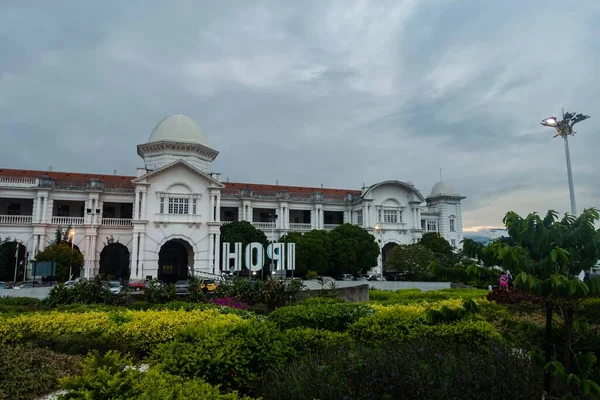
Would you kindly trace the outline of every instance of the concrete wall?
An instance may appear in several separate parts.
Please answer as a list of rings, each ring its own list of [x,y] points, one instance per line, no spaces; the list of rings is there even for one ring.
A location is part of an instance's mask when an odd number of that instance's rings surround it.
[[[337,288],[345,288],[368,284],[369,288],[384,290],[389,290],[393,291],[403,289],[418,289],[425,292],[431,290],[449,289],[451,286],[450,282],[407,282],[393,281],[389,282],[369,281],[334,281]],[[320,282],[311,280],[312,281],[303,281],[309,290],[317,290],[322,288]],[[329,284],[326,282],[323,288],[327,289]]]
[[[27,297],[32,298],[43,299],[47,297],[52,287],[44,287],[40,288],[30,288],[12,289],[0,290],[0,297]]]
[[[369,300],[369,285],[365,284],[360,284],[362,285],[334,289],[338,296],[349,302],[363,302]],[[319,289],[315,289],[299,292],[296,296],[297,300],[301,301],[311,297],[317,297],[322,296],[324,292],[328,292],[325,285],[326,288],[322,290],[319,286]]]

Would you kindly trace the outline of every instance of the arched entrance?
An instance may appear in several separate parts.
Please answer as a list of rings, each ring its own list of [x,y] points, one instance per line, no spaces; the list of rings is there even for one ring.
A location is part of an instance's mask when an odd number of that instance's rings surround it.
[[[187,241],[180,239],[172,239],[163,244],[159,252],[158,269],[158,279],[163,281],[166,283],[173,283],[179,280],[185,280],[192,274],[188,271],[193,271],[193,260],[194,252],[192,247]]]
[[[117,242],[113,242],[107,244],[100,253],[99,268],[99,273],[104,277],[110,279],[117,279],[128,280],[130,276],[130,270],[129,266],[130,260],[130,253],[126,246]]]
[[[23,280],[26,265],[27,249],[23,244],[15,241],[5,241],[0,244],[0,281],[13,281],[15,276],[16,250],[18,245],[18,257],[16,278],[17,282]]]
[[[384,272],[385,270],[386,262],[390,250],[397,246],[397,244],[392,242],[391,242],[384,244],[382,251],[382,264],[384,268]]]

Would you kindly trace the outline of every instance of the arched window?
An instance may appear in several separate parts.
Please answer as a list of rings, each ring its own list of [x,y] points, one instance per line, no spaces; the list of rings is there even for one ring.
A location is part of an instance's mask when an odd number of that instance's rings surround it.
[[[449,228],[450,232],[455,232],[455,216],[453,215],[452,214],[449,218]]]

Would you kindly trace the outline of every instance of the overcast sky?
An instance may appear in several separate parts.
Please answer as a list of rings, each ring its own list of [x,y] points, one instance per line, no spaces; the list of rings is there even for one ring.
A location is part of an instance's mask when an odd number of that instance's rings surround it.
[[[59,1],[0,1],[0,167],[83,172],[133,174],[142,161],[136,154],[136,145],[146,141],[155,124],[168,114],[183,113],[196,120],[206,134],[210,146],[221,152],[213,169],[232,181],[348,188],[357,189],[387,179],[411,181],[427,196],[440,175],[464,195],[464,228],[501,225],[502,216],[510,209],[524,214],[553,208],[563,214],[570,209],[562,139],[552,139],[553,131],[540,125],[542,118],[561,113],[561,107],[593,116],[578,126],[578,133],[570,142],[578,208],[599,206],[598,161],[600,110],[600,1],[484,1],[480,0],[356,1],[226,1]]]

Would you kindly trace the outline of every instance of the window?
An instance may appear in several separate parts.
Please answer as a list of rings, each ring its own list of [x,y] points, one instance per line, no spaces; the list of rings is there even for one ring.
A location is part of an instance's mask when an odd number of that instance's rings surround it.
[[[421,221],[421,228],[422,230],[426,230],[426,221],[427,220],[423,219]]]
[[[456,247],[456,239],[451,239],[451,243],[452,247]]]
[[[116,212],[116,211],[115,207],[111,206],[105,206],[103,212],[103,218],[115,218]]]
[[[398,214],[396,210],[383,209],[383,215],[384,219],[383,222],[387,224],[394,224],[398,223]]]
[[[428,232],[437,231],[437,221],[433,220],[427,220],[427,230]]]
[[[188,211],[189,199],[183,198],[169,198],[169,205],[168,210],[169,214],[188,214]]]
[[[159,213],[163,214],[164,212],[164,198],[161,197],[160,200],[160,206]]]
[[[357,221],[357,225],[363,225],[363,214],[362,210],[357,210],[356,213]]]
[[[194,214],[195,216],[197,209],[197,200],[195,199],[193,199],[192,204],[192,214]]]
[[[455,231],[455,220],[452,218],[451,217],[449,221],[450,231],[453,232]]]

